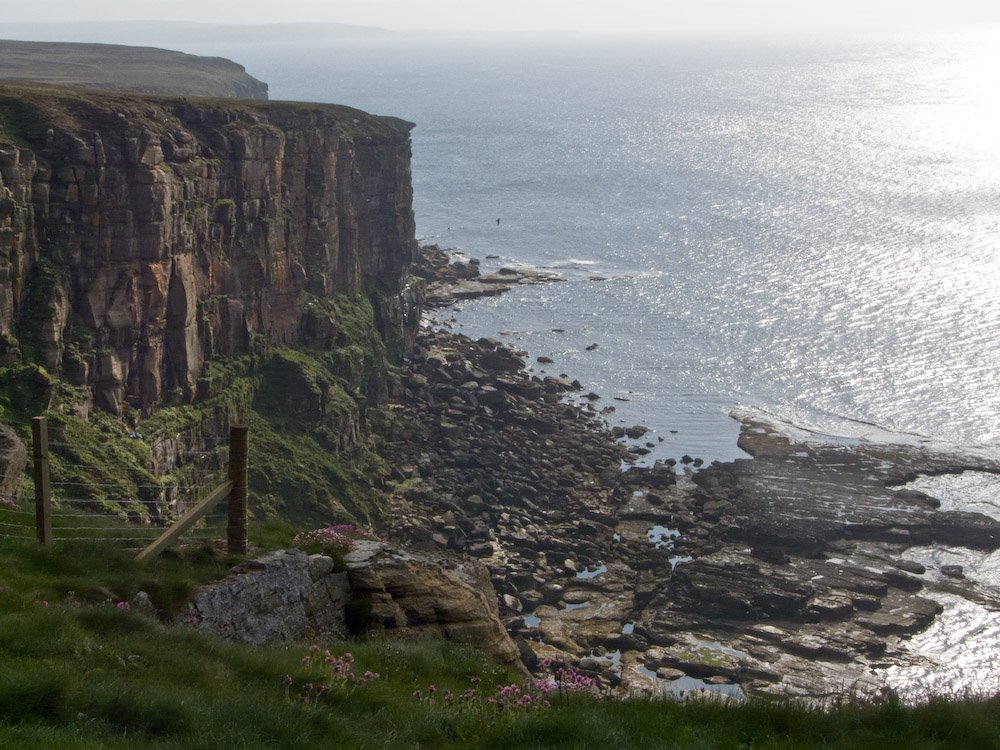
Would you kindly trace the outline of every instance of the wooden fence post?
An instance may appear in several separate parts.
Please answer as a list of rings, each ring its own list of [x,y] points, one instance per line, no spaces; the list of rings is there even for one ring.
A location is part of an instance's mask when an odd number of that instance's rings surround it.
[[[247,554],[248,498],[248,428],[244,426],[231,426],[230,431],[229,462],[229,481],[233,484],[229,494],[228,511],[227,544],[229,555],[243,555]]]
[[[35,417],[32,421],[33,451],[33,470],[35,490],[36,529],[39,542],[47,547],[52,541],[52,522],[47,427],[46,417]]]

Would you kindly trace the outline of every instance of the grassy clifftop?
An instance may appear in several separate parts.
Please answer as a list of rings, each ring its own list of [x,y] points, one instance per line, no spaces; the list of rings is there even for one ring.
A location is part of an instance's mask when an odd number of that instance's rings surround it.
[[[41,42],[0,40],[0,79],[25,81],[55,85],[137,93],[248,99],[267,99],[267,84],[249,75],[241,64],[222,58],[197,56],[158,48],[100,44]]]

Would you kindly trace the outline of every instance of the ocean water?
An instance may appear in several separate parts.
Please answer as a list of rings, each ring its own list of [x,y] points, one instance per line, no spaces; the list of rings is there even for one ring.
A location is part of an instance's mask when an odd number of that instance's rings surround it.
[[[983,31],[922,39],[839,42],[627,39],[550,36],[452,39],[392,37],[321,45],[191,48],[232,57],[270,83],[272,98],[338,102],[413,121],[414,202],[419,237],[485,259],[484,268],[523,264],[559,270],[563,283],[517,289],[504,297],[467,303],[454,316],[457,331],[495,337],[556,363],[535,369],[572,375],[601,396],[610,423],[648,424],[657,457],[691,455],[710,460],[737,457],[735,407],[759,409],[792,423],[837,434],[930,440],[994,455],[1000,452],[1000,137],[1000,33]]]

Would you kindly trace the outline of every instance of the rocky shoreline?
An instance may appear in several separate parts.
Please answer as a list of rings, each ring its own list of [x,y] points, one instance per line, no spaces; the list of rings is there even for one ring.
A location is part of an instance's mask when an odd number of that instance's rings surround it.
[[[938,455],[919,447],[861,443],[848,445],[792,438],[756,418],[743,417],[740,446],[754,458],[679,472],[663,461],[644,468],[630,464],[642,452],[643,426],[630,427],[631,448],[608,431],[592,401],[582,397],[582,384],[567,378],[526,373],[524,356],[498,342],[424,328],[404,366],[404,387],[382,439],[382,451],[394,470],[391,536],[413,549],[475,557],[489,568],[505,623],[529,667],[540,657],[561,660],[599,676],[607,686],[631,692],[664,693],[709,690],[736,697],[749,693],[820,697],[885,690],[885,668],[925,658],[907,650],[907,639],[931,625],[942,610],[942,595],[957,596],[1000,611],[997,588],[963,577],[960,570],[931,569],[907,555],[909,549],[926,545],[955,545],[988,553],[1000,548],[1000,521],[979,513],[940,509],[935,498],[903,486],[917,476],[972,471],[1000,474],[1000,462]],[[497,293],[498,280],[479,278],[477,263],[447,263],[447,253],[435,247],[417,270],[431,285],[431,306],[449,306],[458,299]],[[545,275],[523,271],[503,283],[544,283]]]

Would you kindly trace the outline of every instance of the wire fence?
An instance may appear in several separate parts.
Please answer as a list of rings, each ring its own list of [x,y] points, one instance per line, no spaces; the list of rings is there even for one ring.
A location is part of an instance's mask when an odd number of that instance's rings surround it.
[[[177,435],[157,438],[149,443],[153,466],[138,472],[134,464],[94,467],[80,462],[81,446],[67,440],[44,441],[46,519],[42,520],[36,470],[38,445],[27,444],[27,466],[16,460],[0,468],[0,540],[35,540],[51,543],[88,542],[112,543],[133,550],[144,549],[163,536],[167,529],[228,478],[230,438],[226,437]],[[226,540],[230,516],[227,499],[222,499],[183,532],[185,542]],[[134,433],[120,437],[121,445],[109,448],[124,447],[143,436]],[[158,477],[156,468],[167,471]]]
[[[84,498],[65,498],[53,497],[52,502],[52,542],[77,542],[86,541],[114,542],[126,548],[136,550],[146,547],[158,538],[169,524],[155,521],[144,523],[132,521],[127,517],[109,514],[103,502]],[[7,497],[0,501],[0,539],[38,540],[34,497]],[[228,506],[223,502],[201,519],[196,527],[185,534],[185,541],[216,541],[226,538]]]

